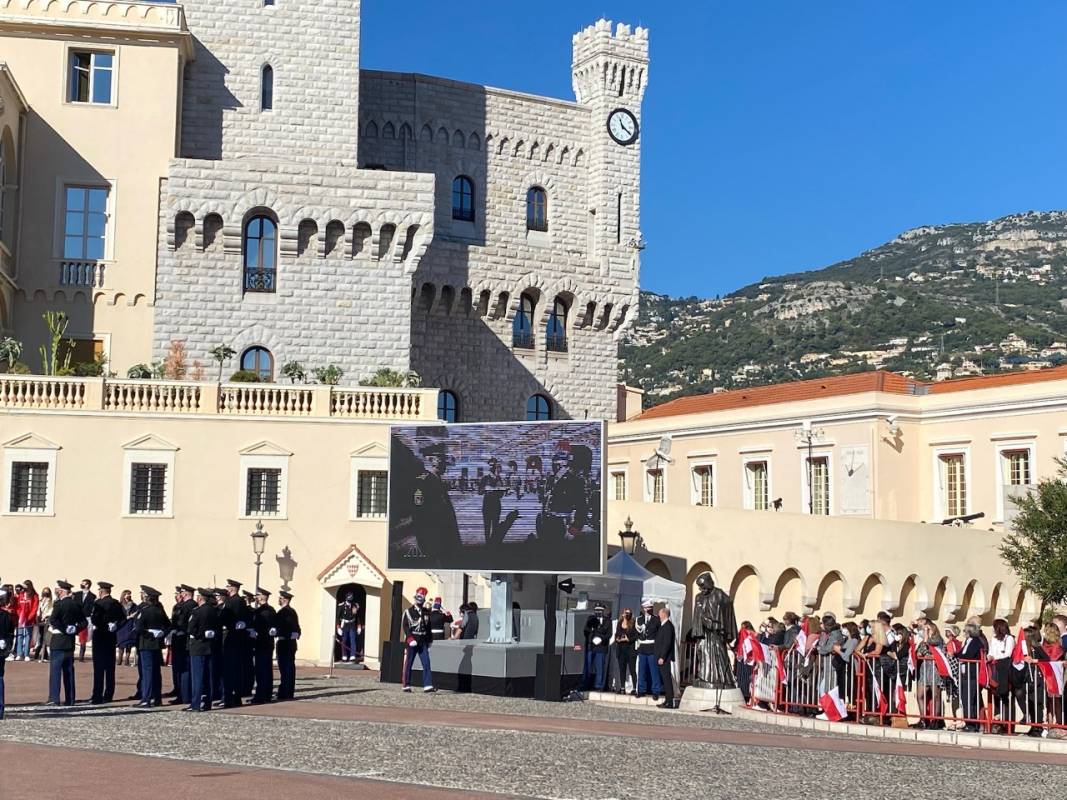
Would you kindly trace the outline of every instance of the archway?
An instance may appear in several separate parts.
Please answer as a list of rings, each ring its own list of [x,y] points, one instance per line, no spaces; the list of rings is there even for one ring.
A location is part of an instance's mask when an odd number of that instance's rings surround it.
[[[858,612],[861,617],[873,620],[879,612],[886,610],[887,595],[885,578],[879,574],[875,573],[867,577],[861,589],[858,608]]]
[[[815,612],[820,615],[826,612],[832,612],[838,620],[842,620],[845,615],[844,601],[845,597],[845,584],[838,572],[834,571],[824,576],[818,588],[815,604]]]
[[[772,604],[772,610],[779,619],[785,611],[791,611],[800,615],[807,613],[807,608],[804,603],[805,593],[803,581],[799,572],[794,568],[788,568],[781,574],[776,582]]]
[[[349,595],[352,595],[353,602],[358,604],[357,626],[366,631],[366,611],[367,599],[365,587],[359,584],[350,582],[329,590],[334,597],[336,606],[334,618],[334,628],[335,632],[340,623],[340,617],[343,604]],[[342,663],[342,643],[339,637],[335,635],[334,639],[333,656],[335,663]],[[361,657],[366,649],[366,643],[363,635],[357,635],[357,652]]]
[[[734,604],[738,624],[746,620],[756,625],[760,617],[761,607],[761,596],[760,579],[756,569],[748,564],[739,569],[732,579],[729,591]]]

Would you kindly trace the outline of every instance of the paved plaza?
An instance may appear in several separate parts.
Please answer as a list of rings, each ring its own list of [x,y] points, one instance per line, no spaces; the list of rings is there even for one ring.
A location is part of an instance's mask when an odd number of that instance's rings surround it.
[[[8,664],[8,716],[0,725],[0,797],[11,787],[33,786],[38,797],[105,792],[109,800],[142,797],[144,785],[167,785],[175,791],[269,798],[316,797],[436,798],[503,797],[609,799],[735,798],[755,789],[766,797],[897,797],[905,787],[946,797],[1001,798],[1007,785],[1015,798],[1052,798],[1067,779],[1067,756],[896,742],[794,731],[737,719],[575,703],[545,704],[530,700],[454,694],[403,694],[397,686],[378,684],[376,672],[346,672],[330,679],[323,670],[303,670],[298,681],[298,701],[195,715],[166,708],[140,712],[126,703],[58,710],[40,705],[47,676],[44,664]],[[131,694],[136,677],[133,668],[120,668],[118,696]],[[78,664],[78,685],[87,686],[88,664]]]

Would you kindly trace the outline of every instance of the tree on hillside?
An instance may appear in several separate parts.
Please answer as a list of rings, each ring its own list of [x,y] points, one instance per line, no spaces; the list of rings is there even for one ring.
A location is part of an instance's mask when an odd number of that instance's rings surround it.
[[[1033,592],[1041,598],[1041,616],[1048,606],[1062,603],[1067,597],[1067,459],[1056,459],[1059,476],[1042,479],[1034,490],[1016,500],[1019,510],[1012,524],[1012,532],[1005,537],[999,548],[1002,559],[1019,577],[1024,588]]]

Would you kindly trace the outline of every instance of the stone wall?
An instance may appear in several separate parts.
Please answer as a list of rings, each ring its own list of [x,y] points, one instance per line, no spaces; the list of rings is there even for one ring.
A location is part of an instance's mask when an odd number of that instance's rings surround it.
[[[162,190],[154,357],[162,359],[172,339],[185,339],[191,359],[207,359],[210,348],[226,343],[239,351],[256,344],[270,348],[277,368],[293,359],[309,368],[334,363],[343,368],[348,380],[355,380],[381,367],[408,369],[410,360],[410,278],[433,235],[433,176],[410,173],[388,173],[337,167],[327,174],[298,165],[272,162],[176,160]],[[243,292],[242,236],[245,220],[259,210],[277,218],[280,241],[276,293]]]
[[[185,67],[180,154],[190,158],[218,159],[239,156],[274,157],[292,160],[354,161],[358,131],[358,76],[360,29],[360,0],[281,0],[273,5],[264,5],[263,0],[187,0],[183,4],[195,47],[195,59]],[[274,102],[272,111],[260,111],[261,69],[268,63],[274,71]]]

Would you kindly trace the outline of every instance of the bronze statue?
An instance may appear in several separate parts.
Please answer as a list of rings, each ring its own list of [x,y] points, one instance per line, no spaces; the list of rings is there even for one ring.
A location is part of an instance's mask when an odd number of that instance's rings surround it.
[[[721,589],[715,587],[711,572],[703,572],[697,579],[696,583],[700,590],[695,599],[691,636],[699,642],[697,668],[692,685],[702,688],[727,689],[736,688],[727,648],[735,642],[738,632],[732,599]]]

